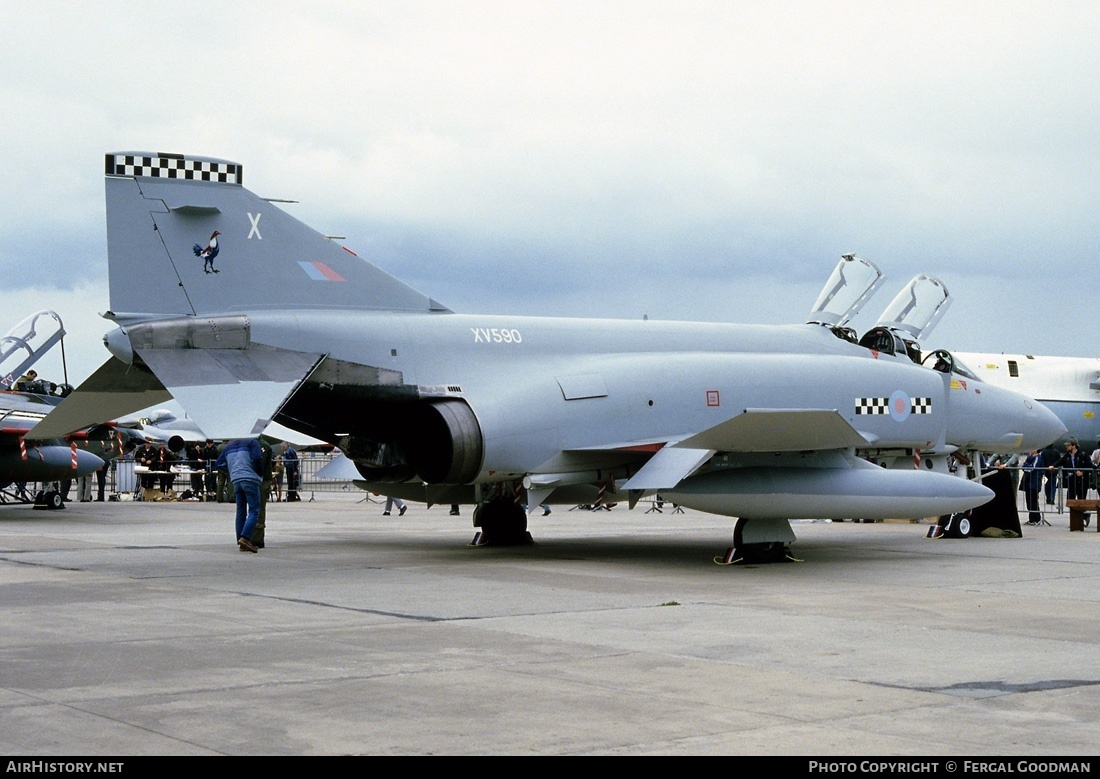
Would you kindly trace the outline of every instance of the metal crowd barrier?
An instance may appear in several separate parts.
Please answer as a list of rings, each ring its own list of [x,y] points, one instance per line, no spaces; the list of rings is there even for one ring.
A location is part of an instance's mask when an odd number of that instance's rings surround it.
[[[299,492],[301,499],[308,501],[317,494],[346,492],[358,490],[350,480],[319,478],[316,473],[339,454],[304,452],[299,454],[300,483]],[[1065,482],[1060,468],[1045,474],[1038,498],[1038,510],[1042,516],[1068,514],[1065,502],[1067,498]],[[112,460],[108,465],[105,489],[107,495],[139,493],[139,478],[134,472],[134,461],[129,457]],[[1018,465],[1003,467],[1012,473],[1017,506],[1022,523],[1028,520],[1025,494],[1019,487],[1023,469]],[[173,490],[178,494],[191,487],[190,474],[181,473],[176,476]],[[1095,497],[1098,493],[1094,473],[1089,476],[1089,488],[1085,497]],[[28,482],[24,495],[33,496],[43,485]],[[18,500],[14,494],[0,495],[0,503]],[[93,498],[99,493],[94,473],[91,477]],[[76,500],[75,479],[67,499]],[[284,473],[283,484],[284,496],[287,489],[287,481]],[[189,466],[189,461],[177,461],[176,465]],[[656,511],[656,501],[650,500],[653,505]],[[13,493],[14,486],[6,493]]]
[[[351,481],[316,477],[317,472],[335,458],[336,454],[305,452],[299,452],[299,493],[302,500],[309,500],[317,493],[338,493],[358,490]],[[107,463],[104,496],[133,495],[140,494],[140,477],[134,472],[135,462],[130,455],[123,458],[117,458]],[[47,484],[28,482],[21,490],[15,483],[0,493],[0,503],[17,502],[28,502],[40,490],[45,488]],[[172,490],[178,495],[191,488],[191,472],[176,473]],[[92,500],[98,497],[98,485],[96,474],[89,476],[91,482]],[[69,488],[67,500],[77,500],[77,486],[75,478]],[[186,469],[199,465],[186,460],[175,461],[173,465]],[[287,488],[287,480],[284,472],[283,481],[283,493]],[[160,487],[159,473],[155,483]]]

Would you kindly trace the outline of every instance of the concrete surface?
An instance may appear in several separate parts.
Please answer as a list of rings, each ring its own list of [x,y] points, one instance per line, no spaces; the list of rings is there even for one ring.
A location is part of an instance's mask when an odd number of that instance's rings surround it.
[[[457,519],[443,506],[383,518],[380,503],[360,503],[363,494],[318,494],[316,502],[271,505],[266,549],[255,555],[240,553],[232,539],[232,506],[213,504],[70,503],[62,512],[0,506],[0,751],[24,755],[297,754],[495,754],[1095,755],[1100,698],[1096,651],[1100,628],[1100,534],[1068,532],[1068,514],[1017,539],[925,540],[926,525],[796,523],[798,564],[722,568],[711,561],[729,546],[732,521],[700,513],[554,511],[531,519],[537,546],[509,549],[473,548],[468,506]]]

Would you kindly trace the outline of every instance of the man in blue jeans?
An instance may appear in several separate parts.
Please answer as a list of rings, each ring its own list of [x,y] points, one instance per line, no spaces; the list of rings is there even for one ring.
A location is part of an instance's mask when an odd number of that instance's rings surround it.
[[[236,439],[227,444],[218,459],[216,467],[226,469],[236,492],[236,529],[237,541],[240,551],[256,553],[258,549],[252,542],[251,537],[257,522],[260,504],[260,491],[263,469],[263,452],[257,439]]]

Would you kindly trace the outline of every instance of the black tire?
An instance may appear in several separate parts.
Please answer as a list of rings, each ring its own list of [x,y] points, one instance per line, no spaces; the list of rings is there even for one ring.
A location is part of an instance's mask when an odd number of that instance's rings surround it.
[[[957,513],[951,515],[944,526],[944,536],[948,538],[969,538],[972,531],[972,525],[968,516],[964,513]]]
[[[479,506],[475,510],[474,525],[481,527],[486,543],[498,545],[513,545],[529,543],[527,532],[527,516],[522,507],[511,501],[499,499]]]

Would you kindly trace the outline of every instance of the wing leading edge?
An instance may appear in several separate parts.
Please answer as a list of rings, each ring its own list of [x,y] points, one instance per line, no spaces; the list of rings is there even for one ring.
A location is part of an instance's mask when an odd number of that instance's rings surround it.
[[[818,409],[746,409],[741,413],[706,430],[669,442],[655,453],[622,488],[630,490],[651,490],[672,488],[695,472],[718,452],[741,453],[782,453],[845,450],[869,445],[870,441],[851,426],[836,410]]]

